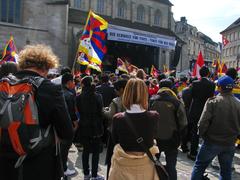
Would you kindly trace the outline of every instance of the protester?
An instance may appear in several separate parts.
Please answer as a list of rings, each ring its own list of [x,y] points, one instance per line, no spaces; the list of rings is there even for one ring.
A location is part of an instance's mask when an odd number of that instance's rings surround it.
[[[46,79],[49,69],[52,68],[57,67],[58,63],[58,59],[49,46],[41,45],[28,45],[19,53],[19,65],[20,71],[16,73],[16,77],[20,79],[28,77],[43,77],[44,79],[36,93],[36,99],[38,111],[39,121],[41,128],[47,128],[50,124],[55,128],[60,141],[70,141],[73,137],[73,128],[65,104],[62,91],[60,86],[55,85]],[[23,164],[20,169],[14,168],[14,165],[18,159],[11,145],[7,144],[0,144],[0,180],[18,180],[19,174],[23,180],[60,180],[61,167],[59,159],[56,155],[56,149],[54,141],[34,156],[28,157],[23,161]],[[53,131],[49,132],[53,135]]]
[[[185,110],[183,104],[178,100],[176,95],[171,89],[173,86],[171,81],[167,79],[160,81],[159,86],[161,87],[158,92],[156,96],[154,96],[150,99],[151,103],[150,108],[151,110],[155,110],[159,113],[160,117],[157,134],[157,143],[160,153],[156,157],[160,158],[162,152],[164,152],[166,159],[166,169],[168,172],[170,180],[177,180],[177,174],[176,167],[178,150],[181,140],[182,135],[183,137],[183,131],[187,125],[187,122]]]
[[[7,62],[3,63],[0,67],[0,79],[5,76],[9,75],[10,74],[14,74],[18,71],[19,67],[18,69],[18,64],[17,64],[13,62]]]
[[[191,88],[192,100],[191,106],[189,112],[190,123],[191,129],[191,147],[190,152],[187,157],[192,160],[195,160],[198,150],[199,138],[197,130],[197,125],[201,115],[204,105],[208,98],[214,96],[215,86],[216,85],[207,78],[210,74],[209,69],[205,66],[203,66],[200,70],[199,72],[201,77],[201,80],[193,81]]]
[[[103,134],[103,120],[102,113],[103,105],[102,96],[95,92],[95,86],[96,85],[92,84],[93,79],[89,76],[85,76],[81,81],[82,89],[82,93],[76,98],[77,107],[80,117],[79,123],[79,127],[76,133],[77,133],[76,137],[79,142],[83,145],[82,159],[82,163],[84,176],[84,180],[100,180],[104,179],[102,176],[97,174],[98,171],[99,155],[102,151],[102,142],[101,138]],[[92,153],[92,158],[91,175],[89,168],[89,154]]]
[[[146,79],[146,74],[143,69],[138,69],[136,75],[137,78],[144,80]]]
[[[219,79],[217,84],[220,90],[220,94],[215,97],[208,99],[204,107],[199,123],[199,134],[204,140],[197,157],[193,170],[191,180],[201,180],[204,172],[207,167],[215,156],[218,156],[219,161],[220,165],[220,179],[231,180],[231,167],[234,155],[235,149],[235,144],[237,137],[240,133],[240,102],[233,96],[232,91],[234,84],[233,79],[228,76],[224,76]]]
[[[114,83],[114,87],[116,91],[118,97],[114,98],[111,103],[108,109],[105,109],[104,113],[107,118],[109,121],[108,125],[109,135],[108,139],[107,148],[106,158],[105,162],[107,166],[107,178],[108,180],[108,176],[111,165],[111,159],[113,152],[114,144],[113,146],[111,135],[111,131],[110,127],[112,126],[112,119],[113,117],[116,113],[125,111],[125,109],[123,106],[122,101],[122,97],[125,87],[127,83],[127,80],[123,79],[120,79]]]
[[[108,107],[112,100],[112,99],[116,97],[116,96],[113,85],[111,83],[110,85],[109,79],[109,75],[107,74],[102,74],[101,77],[101,85],[100,85],[96,87],[96,91],[101,94],[103,99],[103,103],[104,107]]]
[[[191,90],[192,82],[198,79],[196,78],[191,78],[189,81],[189,86],[187,87],[182,90],[181,95],[179,95],[184,103],[185,110],[187,117],[188,124],[186,129],[186,133],[182,140],[181,148],[183,153],[185,153],[189,152],[188,143],[189,141],[190,143],[191,137],[191,128],[190,124],[189,111],[192,101],[192,97]]]
[[[65,101],[67,106],[68,110],[74,130],[76,131],[78,125],[76,113],[76,102],[74,93],[72,91],[75,87],[73,76],[72,74],[68,73],[64,73],[62,76],[62,86],[64,94]],[[64,175],[69,176],[74,174],[77,172],[74,170],[70,170],[67,165],[68,153],[69,150],[72,144],[72,141],[66,141],[61,143],[61,151],[63,163]]]
[[[150,150],[153,155],[159,152],[157,147],[154,144],[154,139],[156,136],[156,126],[159,116],[157,112],[147,111],[148,107],[148,91],[146,86],[143,80],[136,78],[131,78],[128,82],[125,88],[122,99],[123,106],[126,108],[126,112],[117,114],[113,117],[112,132],[112,138],[115,145],[114,152],[112,159],[112,163],[109,175],[109,180],[130,180],[134,179],[143,180],[159,180],[158,176],[155,169],[154,165],[141,147],[137,142],[134,134],[129,126],[127,121],[131,121],[131,122],[138,133],[140,137],[142,137],[145,144]]]

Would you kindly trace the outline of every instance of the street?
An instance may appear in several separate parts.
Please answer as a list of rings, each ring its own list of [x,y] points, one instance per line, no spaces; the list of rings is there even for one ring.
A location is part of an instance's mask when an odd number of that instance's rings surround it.
[[[177,167],[178,179],[181,180],[189,180],[191,175],[192,168],[194,164],[194,162],[188,159],[186,155],[180,151],[179,151],[177,163]],[[82,166],[81,159],[81,152],[78,152],[76,148],[74,146],[70,149],[69,156],[69,166],[71,170],[75,165],[75,169],[78,173],[73,176],[68,178],[70,180],[83,180]],[[235,156],[234,159],[234,165],[235,169],[233,172],[232,180],[239,180],[240,178],[240,150],[236,150]],[[104,164],[106,149],[103,150],[105,151],[101,154],[100,159],[99,170],[99,174],[104,175],[106,174],[106,167]],[[219,175],[219,171],[214,169],[210,167],[209,166],[206,172],[208,173],[208,177],[212,180],[217,180]],[[165,163],[163,159],[163,157],[161,162]],[[91,159],[88,161],[91,162]]]

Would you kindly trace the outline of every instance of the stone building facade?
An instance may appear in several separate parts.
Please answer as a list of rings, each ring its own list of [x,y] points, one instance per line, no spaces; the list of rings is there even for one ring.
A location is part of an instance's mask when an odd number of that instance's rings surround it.
[[[201,51],[206,64],[209,65],[211,64],[213,60],[219,57],[220,57],[220,52],[218,47],[218,43],[214,42],[211,38],[201,32],[195,27],[187,23],[187,21],[186,17],[181,17],[181,20],[176,22],[175,31],[175,32],[185,43],[182,48],[182,52],[180,57],[180,61],[178,65],[178,70],[181,71],[192,69],[195,62],[199,53],[199,51]]]
[[[170,65],[173,60],[174,54],[174,49],[177,38],[173,31],[175,26],[173,16],[171,9],[172,5],[169,0],[0,0],[0,50],[3,48],[11,33],[14,37],[17,48],[20,50],[27,44],[43,43],[51,46],[53,50],[60,58],[62,65],[67,65],[72,66],[75,56],[80,38],[90,9],[98,14],[108,21],[111,27],[117,28],[121,32],[126,31],[133,34],[141,34],[154,42],[158,39],[161,45],[152,44],[136,43],[120,41],[109,39],[110,50],[114,51],[114,48],[121,46],[123,51],[133,51],[129,54],[135,55],[139,54],[139,56],[133,56],[135,62],[140,64],[144,67],[149,66],[150,62],[160,69],[165,65]],[[144,61],[146,62],[140,63],[137,61]]]
[[[226,41],[230,41],[224,46],[223,45],[222,54],[222,60],[224,60],[228,68],[229,67],[239,67],[240,57],[240,19],[239,17],[236,21],[231,24],[231,25],[221,32],[222,36],[228,40]]]
[[[30,44],[43,43],[51,46],[53,50],[60,58],[62,64],[67,66],[68,50],[68,41],[67,36],[68,16],[67,16],[69,7],[65,1],[60,1],[56,2],[47,0],[0,0],[0,50],[3,49],[7,41],[12,34],[13,36],[18,50],[21,50],[26,44]]]
[[[79,38],[83,30],[88,13],[90,9],[98,14],[108,21],[109,24],[119,29],[123,29],[132,33],[139,33],[139,31],[144,34],[148,34],[152,33],[153,35],[162,36],[163,38],[170,39],[175,43],[176,39],[176,36],[173,31],[175,26],[171,9],[172,5],[168,0],[70,0],[69,17],[68,36],[73,46],[69,47],[69,59],[74,59],[76,50],[78,45]],[[164,47],[148,46],[144,47],[140,46],[139,47],[137,43],[133,43],[130,41],[125,42],[121,41],[126,44],[126,48],[121,50],[127,51],[130,47],[134,52],[138,47],[147,53],[154,54],[153,56],[149,57],[149,59],[154,59],[152,62],[157,68],[162,69],[164,64],[170,65],[171,60],[173,59],[174,53],[174,48]],[[116,46],[120,43],[114,40],[114,43],[110,43],[110,46]],[[136,65],[140,65],[135,60]],[[152,49],[152,51],[148,51],[148,49]],[[109,39],[107,40],[113,42],[113,41]],[[143,62],[141,65],[145,66]],[[134,57],[137,59],[139,57]],[[136,55],[138,52],[135,52]]]

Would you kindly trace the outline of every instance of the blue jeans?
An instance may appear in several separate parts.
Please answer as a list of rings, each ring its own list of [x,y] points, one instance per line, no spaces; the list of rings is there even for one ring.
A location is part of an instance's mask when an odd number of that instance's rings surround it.
[[[177,172],[176,167],[177,159],[178,151],[177,149],[174,149],[166,151],[161,151],[164,152],[166,160],[166,165],[165,167],[169,175],[169,180],[177,180]],[[160,154],[159,154],[155,156],[158,158],[160,158]]]
[[[235,151],[235,146],[222,146],[214,144],[207,142],[204,141],[198,153],[195,164],[193,168],[191,179],[192,180],[202,180],[203,175],[208,165],[210,164],[214,157],[218,156],[220,167],[220,175],[219,179],[222,180],[231,180],[231,167]]]

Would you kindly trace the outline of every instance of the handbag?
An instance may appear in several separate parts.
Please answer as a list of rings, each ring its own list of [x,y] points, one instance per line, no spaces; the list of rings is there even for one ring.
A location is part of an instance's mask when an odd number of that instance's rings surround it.
[[[155,167],[157,173],[160,180],[169,180],[169,176],[168,173],[165,168],[160,161],[161,160],[158,160],[155,156],[154,157],[146,146],[144,142],[144,139],[140,136],[138,134],[131,121],[130,120],[129,116],[125,113],[124,114],[125,118],[128,125],[132,131],[135,137],[136,137],[136,141],[143,149],[149,158],[153,163]]]

